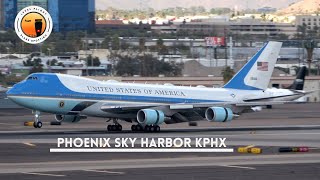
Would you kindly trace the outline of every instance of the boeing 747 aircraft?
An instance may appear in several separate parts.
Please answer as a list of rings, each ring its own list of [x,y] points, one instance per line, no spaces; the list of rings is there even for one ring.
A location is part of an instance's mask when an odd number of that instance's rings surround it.
[[[42,128],[42,123],[40,120],[40,112],[45,112],[55,114],[55,119],[60,122],[77,122],[90,116],[108,118],[113,121],[114,125],[108,125],[108,130],[113,131],[121,131],[123,127],[119,124],[119,120],[123,120],[134,124],[131,126],[132,131],[139,131],[156,132],[161,130],[159,126],[163,123],[169,124],[202,120],[207,119],[208,121],[225,122],[231,121],[240,113],[250,109],[254,106],[260,106],[281,103],[279,102],[245,102],[248,98],[257,96],[267,89],[282,43],[278,42],[268,42],[265,46],[261,48],[227,84],[221,88],[202,88],[158,85],[125,83],[120,83],[103,82],[91,79],[75,76],[61,74],[37,73],[29,75],[26,79],[12,87],[7,93],[8,98],[20,105],[35,111],[35,117],[34,128]]]

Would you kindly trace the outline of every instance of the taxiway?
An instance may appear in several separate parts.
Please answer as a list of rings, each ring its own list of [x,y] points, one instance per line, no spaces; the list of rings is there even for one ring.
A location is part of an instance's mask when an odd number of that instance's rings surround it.
[[[63,124],[59,126],[49,126],[54,117],[45,113],[42,117],[44,124],[42,130],[23,126],[23,121],[32,121],[33,117],[30,110],[20,109],[0,109],[0,179],[7,179],[11,177],[27,179],[69,179],[73,178],[82,179],[103,179],[107,178],[116,179],[162,179],[247,179],[251,178],[268,179],[320,179],[320,104],[298,104],[296,105],[276,106],[272,109],[266,109],[261,112],[244,115],[229,123],[222,124],[203,121],[199,122],[197,127],[186,124],[166,125],[162,126],[162,131],[158,133],[133,133],[129,130],[130,124],[123,123],[125,131],[121,132],[107,132],[105,119],[89,118],[77,124]],[[156,138],[163,137],[227,137],[227,145],[235,149],[235,153],[50,153],[48,149],[57,147],[57,137],[152,137]],[[279,153],[278,148],[285,146],[305,146],[310,148],[310,152],[302,153]],[[236,152],[236,147],[253,145],[263,149],[263,154],[243,154]]]

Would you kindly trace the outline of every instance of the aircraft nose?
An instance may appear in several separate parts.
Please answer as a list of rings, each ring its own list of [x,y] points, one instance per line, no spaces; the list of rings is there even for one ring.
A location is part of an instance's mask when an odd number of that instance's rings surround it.
[[[11,100],[14,101],[13,97],[14,93],[14,91],[15,91],[13,87],[11,88],[10,89],[6,91],[6,97]]]
[[[18,89],[20,88],[17,88],[17,84],[7,90],[6,93],[7,98],[9,98],[10,100],[11,96],[18,94]]]

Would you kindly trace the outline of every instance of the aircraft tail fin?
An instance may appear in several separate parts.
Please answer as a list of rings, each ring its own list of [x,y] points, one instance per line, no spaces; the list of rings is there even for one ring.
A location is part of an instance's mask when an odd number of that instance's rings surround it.
[[[282,44],[281,42],[270,41],[255,54],[242,68],[227,84],[225,84],[223,88],[237,89],[246,90],[263,90],[267,89],[270,80],[281,48]]]
[[[302,66],[301,68],[300,66],[299,72],[298,70],[297,76],[292,85],[291,85],[286,89],[297,90],[303,90],[304,86],[305,78],[307,71],[307,70],[306,66]]]

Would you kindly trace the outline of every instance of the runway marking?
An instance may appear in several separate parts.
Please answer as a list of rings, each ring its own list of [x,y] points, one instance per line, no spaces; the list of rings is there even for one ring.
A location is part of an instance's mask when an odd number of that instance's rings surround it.
[[[28,146],[35,147],[36,145],[35,144],[24,142],[26,143],[22,143]]]
[[[227,167],[234,168],[247,169],[255,170],[257,168],[250,167],[240,166],[226,165],[222,165],[222,167]]]
[[[0,125],[14,125],[16,124],[6,123],[0,123]]]
[[[245,147],[246,149],[254,147],[256,145],[251,144],[253,145],[250,145]]]
[[[316,135],[320,134],[320,133],[315,132],[313,133],[270,133],[258,134],[254,134],[254,136],[271,136],[286,135]],[[243,136],[250,136],[253,134],[228,134],[224,135],[224,137]],[[195,135],[192,137],[203,137],[203,135]],[[210,135],[208,134],[203,134],[206,135]],[[164,136],[162,137],[166,137],[168,136]]]
[[[53,174],[39,173],[24,172],[22,174],[34,175],[45,176],[60,177],[65,177],[66,175]]]
[[[265,133],[267,134],[254,134],[258,136],[259,135],[269,135],[273,136],[278,135],[315,135],[320,134],[320,133],[277,133],[269,134]]]
[[[91,172],[105,173],[112,174],[125,174],[125,172],[117,172],[113,171],[101,170],[84,170],[82,171]]]
[[[311,150],[315,150],[320,149],[320,148],[315,148],[317,147],[313,148],[308,148]]]

